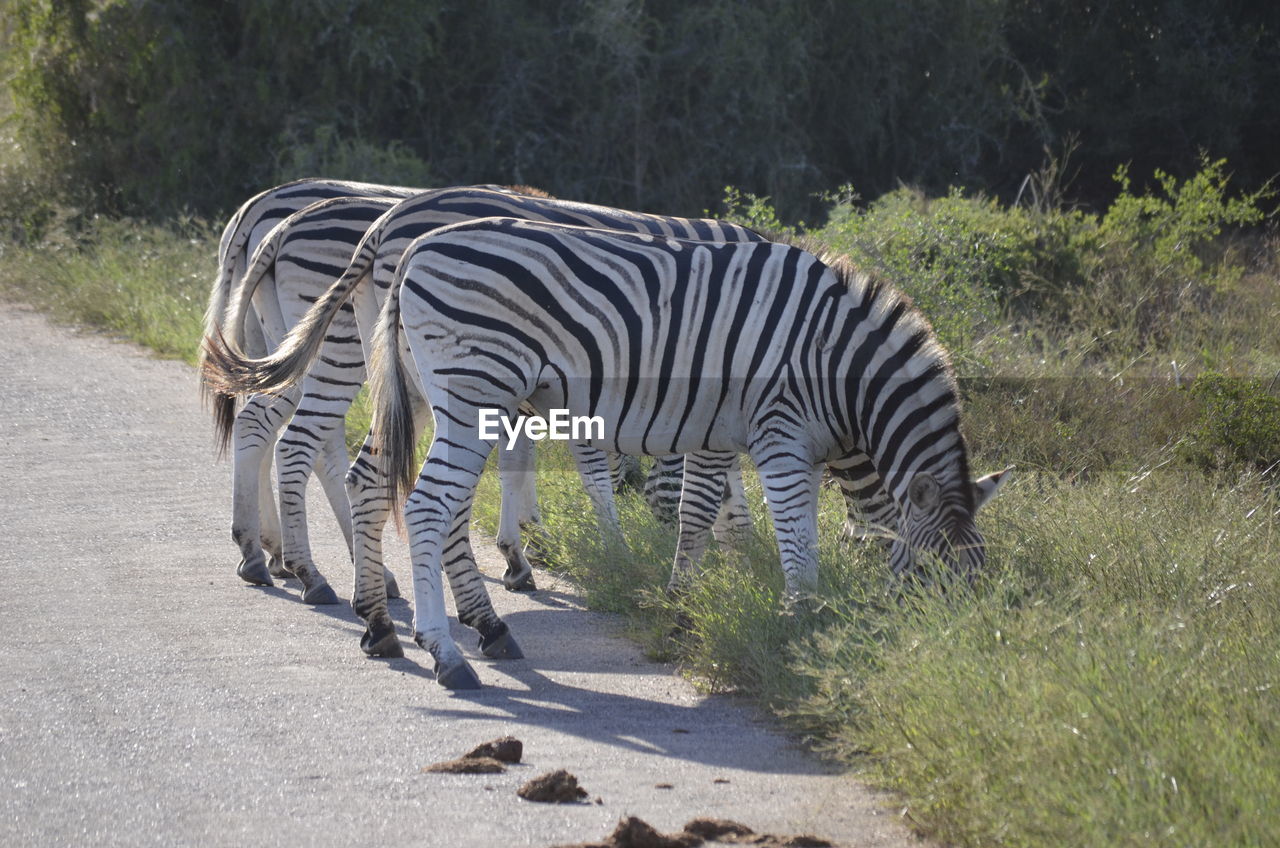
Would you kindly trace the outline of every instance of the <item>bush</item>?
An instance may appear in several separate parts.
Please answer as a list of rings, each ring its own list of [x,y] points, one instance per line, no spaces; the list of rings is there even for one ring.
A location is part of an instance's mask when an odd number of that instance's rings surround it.
[[[1259,182],[1274,171],[1272,139],[1280,133],[1274,92],[1280,91],[1280,21],[1266,4],[1195,4],[1180,0],[1080,5],[1056,0],[790,2],[586,0],[556,4],[429,0],[315,0],[299,15],[296,4],[269,0],[0,0],[3,71],[14,96],[16,128],[31,166],[88,209],[156,218],[185,207],[212,216],[275,181],[304,174],[288,171],[293,146],[326,148],[323,133],[350,140],[448,183],[501,182],[541,185],[557,195],[661,212],[693,214],[726,182],[772,197],[788,217],[816,211],[815,192],[849,180],[873,196],[906,182],[936,193],[956,184],[1011,196],[1048,146],[1079,137],[1085,195],[1101,205],[1116,192],[1106,177],[1125,161],[1141,179],[1159,165],[1180,176],[1194,172],[1198,149],[1232,157],[1246,179]],[[396,174],[393,181],[415,183],[412,173]]]
[[[1269,384],[1257,379],[1233,378],[1214,372],[1207,372],[1197,377],[1190,388],[1190,393],[1200,404],[1199,420],[1189,439],[1181,447],[1185,457],[1201,468],[1264,471],[1274,471],[1280,460],[1280,397],[1274,391],[1274,379]]]
[[[995,200],[981,196],[969,197],[956,188],[940,199],[929,199],[917,190],[900,189],[882,197],[862,209],[848,202],[835,206],[826,225],[813,233],[836,249],[849,254],[857,264],[879,270],[912,298],[933,324],[942,343],[957,356],[966,354],[979,337],[993,328],[1000,314],[1000,303],[1026,288],[1025,278],[1034,262],[1035,233],[1030,218],[1020,210],[1002,208]]]

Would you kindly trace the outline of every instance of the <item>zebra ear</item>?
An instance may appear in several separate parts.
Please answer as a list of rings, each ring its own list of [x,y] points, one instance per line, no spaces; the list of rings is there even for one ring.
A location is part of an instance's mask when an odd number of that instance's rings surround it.
[[[992,473],[972,481],[973,492],[974,496],[975,511],[980,508],[995,495],[1002,485],[1008,480],[1013,467],[1013,465],[1001,471]]]
[[[927,512],[936,507],[940,498],[940,488],[936,479],[928,473],[921,473],[913,477],[908,486],[908,496],[911,502],[916,508]]]

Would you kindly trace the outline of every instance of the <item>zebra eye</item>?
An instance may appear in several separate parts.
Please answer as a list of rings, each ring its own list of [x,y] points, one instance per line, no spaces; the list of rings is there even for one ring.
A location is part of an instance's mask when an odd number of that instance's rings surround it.
[[[940,491],[938,482],[929,473],[922,473],[915,476],[908,485],[908,496],[913,505],[920,510],[929,511],[938,505]]]

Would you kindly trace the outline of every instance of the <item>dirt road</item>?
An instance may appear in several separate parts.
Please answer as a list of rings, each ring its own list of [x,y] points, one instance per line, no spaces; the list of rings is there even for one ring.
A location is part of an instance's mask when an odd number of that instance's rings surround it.
[[[671,831],[698,814],[735,818],[761,831],[816,833],[853,847],[914,844],[881,799],[803,754],[740,701],[700,695],[668,667],[648,662],[618,633],[616,620],[583,610],[571,587],[539,573],[540,593],[512,596],[491,578],[491,593],[529,659],[494,663],[470,652],[485,689],[453,694],[433,682],[429,657],[405,637],[406,660],[366,660],[357,646],[361,629],[348,606],[315,609],[298,602],[298,587],[251,588],[235,577],[236,551],[229,539],[229,469],[213,460],[209,423],[198,401],[192,369],[155,360],[131,346],[58,328],[21,307],[0,305],[0,525],[6,541],[0,553],[0,845],[314,845],[540,846],[602,838],[625,813]],[[525,763],[496,776],[421,774],[421,766],[460,755],[478,742],[508,734],[524,740]],[[568,768],[601,804],[545,805],[520,800],[514,791],[525,780],[556,768]],[[314,494],[315,557],[341,597],[350,595],[351,574],[336,526]],[[495,579],[503,568],[491,544],[475,545],[483,570]],[[391,566],[408,586],[403,546],[389,548]],[[408,604],[397,602],[392,609],[407,635]],[[474,636],[459,627],[454,636],[471,649]]]

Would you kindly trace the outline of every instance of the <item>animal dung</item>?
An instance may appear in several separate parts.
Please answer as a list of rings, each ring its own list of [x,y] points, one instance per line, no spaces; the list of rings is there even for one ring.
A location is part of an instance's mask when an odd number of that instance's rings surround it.
[[[489,774],[505,772],[507,763],[520,763],[523,751],[523,743],[514,737],[508,736],[480,744],[458,759],[439,762],[421,768],[421,773]]]
[[[530,780],[518,789],[517,794],[526,800],[547,803],[573,803],[583,800],[588,796],[588,792],[579,785],[577,777],[565,770],[560,769]]]
[[[439,762],[421,768],[421,773],[485,774],[501,773],[506,771],[506,767],[503,762],[491,757],[467,757]]]
[[[726,836],[750,836],[755,832],[745,825],[731,820],[710,818],[695,818],[684,825],[684,832],[695,834],[706,840],[720,839]]]
[[[522,757],[523,749],[523,743],[517,738],[510,736],[507,736],[480,744],[464,756],[464,758],[491,758],[506,763],[519,763]]]
[[[745,825],[729,820],[709,818],[696,818],[688,822],[680,833],[664,834],[637,817],[625,817],[619,821],[612,834],[602,841],[556,846],[556,848],[694,848],[705,845],[747,845],[762,848],[837,848],[834,844],[824,839],[808,835],[781,836],[770,834],[758,834]]]

